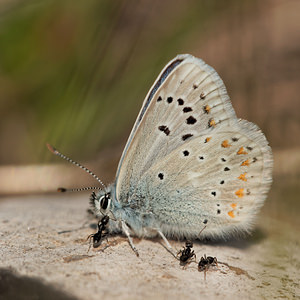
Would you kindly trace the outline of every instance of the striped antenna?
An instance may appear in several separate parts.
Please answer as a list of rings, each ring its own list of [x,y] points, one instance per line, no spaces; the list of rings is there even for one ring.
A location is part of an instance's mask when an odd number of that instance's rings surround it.
[[[58,150],[49,144],[48,143],[46,144],[49,150],[54,154],[69,162],[82,169],[92,176],[93,177],[105,188],[107,187],[104,184],[97,175],[96,175],[91,171],[85,167],[59,152]],[[74,191],[76,190],[80,191],[92,189],[100,189],[98,188],[89,187],[87,188],[77,189],[73,189]],[[58,190],[62,192],[69,191],[69,189],[59,188],[62,190]]]
[[[100,190],[103,188],[99,187],[91,187],[75,188],[69,189],[62,187],[60,187],[56,190],[59,192],[78,192],[90,190]]]

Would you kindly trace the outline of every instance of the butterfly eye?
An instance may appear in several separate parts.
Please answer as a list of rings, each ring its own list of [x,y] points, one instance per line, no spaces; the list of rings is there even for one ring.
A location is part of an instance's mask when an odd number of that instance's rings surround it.
[[[104,210],[106,210],[109,206],[111,200],[110,197],[110,193],[106,193],[105,195],[101,197],[100,204],[101,208]]]

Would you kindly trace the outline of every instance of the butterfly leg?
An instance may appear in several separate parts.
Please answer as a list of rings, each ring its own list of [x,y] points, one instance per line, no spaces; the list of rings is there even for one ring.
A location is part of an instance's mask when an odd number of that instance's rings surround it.
[[[167,247],[169,252],[170,252],[176,259],[177,255],[175,251],[170,244],[167,239],[164,235],[160,230],[157,230],[157,231],[164,241]]]
[[[139,255],[138,251],[134,245],[129,233],[129,229],[125,222],[123,220],[122,222],[122,229],[125,234],[127,237],[130,245],[132,249],[135,253],[138,257]]]

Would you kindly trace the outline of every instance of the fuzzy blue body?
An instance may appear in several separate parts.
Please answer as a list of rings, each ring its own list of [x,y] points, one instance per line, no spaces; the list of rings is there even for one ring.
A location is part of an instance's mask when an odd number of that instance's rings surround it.
[[[100,200],[104,195],[106,193],[110,193],[111,197],[111,201],[109,211],[107,214],[111,217],[110,218],[108,229],[111,233],[122,233],[122,228],[121,221],[124,221],[129,227],[132,234],[138,237],[153,237],[157,235],[157,231],[160,227],[160,222],[151,211],[147,210],[148,205],[141,205],[140,199],[131,198],[131,201],[126,201],[121,202],[116,199],[115,195],[115,191],[114,184],[112,184],[104,191],[100,191],[97,195],[97,197],[94,202],[94,211],[97,216],[101,216],[107,213],[101,209],[100,204]],[[143,204],[150,202],[143,197]]]

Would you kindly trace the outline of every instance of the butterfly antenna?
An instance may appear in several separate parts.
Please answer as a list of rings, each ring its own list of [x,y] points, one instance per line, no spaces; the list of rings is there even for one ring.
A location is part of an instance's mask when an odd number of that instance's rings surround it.
[[[54,154],[69,162],[82,169],[92,176],[93,177],[105,188],[107,187],[104,184],[97,175],[96,175],[91,171],[77,162],[74,161],[68,157],[59,152],[58,150],[49,144],[48,143],[46,144],[49,150]],[[74,189],[74,191],[77,190],[93,189],[92,187],[88,188],[76,189]],[[60,191],[64,192],[69,190],[63,188],[62,187]],[[97,189],[99,189],[98,187]]]
[[[100,187],[91,187],[75,188],[69,189],[62,187],[60,187],[56,190],[59,192],[79,192],[89,190],[99,190],[103,188]]]

